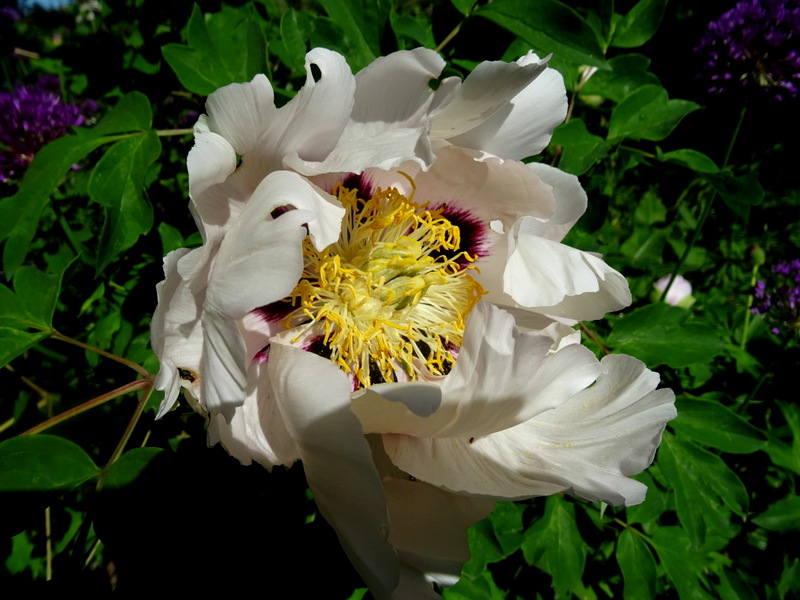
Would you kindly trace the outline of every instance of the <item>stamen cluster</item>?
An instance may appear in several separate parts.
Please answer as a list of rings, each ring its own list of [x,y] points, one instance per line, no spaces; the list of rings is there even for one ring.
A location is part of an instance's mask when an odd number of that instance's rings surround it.
[[[339,184],[334,191],[346,211],[339,240],[319,252],[307,237],[304,243],[305,266],[303,275],[289,299],[297,308],[284,319],[284,326],[294,327],[311,322],[323,325],[322,341],[332,360],[344,371],[353,375],[359,387],[384,382],[412,380],[446,375],[454,363],[454,349],[461,345],[466,317],[484,293],[481,287],[469,274],[475,257],[460,249],[459,229],[442,216],[441,210],[420,206],[394,188],[379,190],[368,199],[360,198],[356,189],[349,189]]]

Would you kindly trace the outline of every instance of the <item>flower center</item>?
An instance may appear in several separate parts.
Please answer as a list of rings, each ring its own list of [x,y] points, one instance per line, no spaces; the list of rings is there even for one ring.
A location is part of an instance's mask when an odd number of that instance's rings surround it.
[[[394,188],[380,189],[369,199],[358,198],[358,191],[337,184],[334,192],[346,210],[339,240],[320,252],[316,250],[308,237],[304,241],[305,266],[303,276],[288,299],[296,308],[282,322],[288,328],[311,322],[320,323],[325,327],[322,342],[331,359],[345,372],[353,375],[361,387],[384,382],[401,381],[445,375],[455,362],[454,351],[462,342],[465,319],[485,291],[469,274],[475,257],[460,249],[460,229],[442,216],[441,210],[429,210],[407,198]]]

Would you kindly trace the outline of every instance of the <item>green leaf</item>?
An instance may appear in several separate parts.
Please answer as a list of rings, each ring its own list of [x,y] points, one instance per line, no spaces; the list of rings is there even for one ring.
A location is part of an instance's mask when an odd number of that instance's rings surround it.
[[[758,600],[758,597],[749,585],[735,572],[729,569],[723,569],[720,575],[720,581],[719,592],[722,600]]]
[[[88,455],[77,445],[63,438],[49,435],[32,435],[15,437],[0,443],[0,492],[37,492],[67,490],[75,487],[81,483],[98,475],[99,470]]]
[[[398,13],[393,10],[390,14],[391,27],[397,38],[400,49],[412,49],[418,46],[434,49],[436,45],[433,33],[432,22],[424,15],[414,16],[404,13]],[[410,39],[413,43],[403,42]]]
[[[747,492],[741,481],[720,457],[707,451],[692,443],[665,433],[659,453],[659,465],[675,493],[676,509],[679,519],[689,535],[694,546],[698,548],[702,547],[711,532],[731,539],[739,529],[731,522],[731,511],[741,516],[746,515],[748,500]]]
[[[144,179],[147,170],[160,155],[161,143],[153,130],[146,134],[119,141],[108,150],[96,165],[88,184],[88,192],[93,199],[105,207],[106,217],[100,238],[96,268],[99,273],[118,255],[132,246],[137,240],[139,236],[148,232],[153,225],[153,212],[149,202],[143,197]]]
[[[695,171],[695,172],[709,174],[718,173],[719,169],[714,161],[706,155],[700,152],[690,149],[681,149],[665,153],[661,153],[659,148],[658,158],[662,161],[679,164]]]
[[[476,0],[451,0],[452,5],[460,12],[467,17],[470,13],[472,8],[476,2]]]
[[[150,128],[151,113],[149,103],[144,95],[138,92],[133,92],[121,98],[116,106],[92,130],[80,129],[78,134],[60,138],[48,144],[37,153],[35,159],[27,170],[17,193],[0,201],[0,241],[7,239],[3,257],[3,266],[7,277],[11,277],[25,259],[31,242],[35,236],[40,216],[51,195],[74,165],[99,146],[120,139],[119,133]]]
[[[195,5],[186,30],[187,45],[177,44],[168,44],[162,47],[162,54],[185,88],[197,94],[208,95],[217,89],[231,83],[250,81],[255,75],[266,71],[266,41],[263,33],[249,7],[233,8],[223,5],[221,12],[204,17],[199,6]]]
[[[598,70],[593,74],[580,90],[581,95],[598,96],[612,100],[619,103],[636,90],[647,85],[660,85],[658,78],[647,70],[651,62],[649,58],[640,54],[631,53],[615,57],[609,60],[610,70]]]
[[[684,530],[678,527],[666,526],[656,530],[651,541],[667,574],[677,590],[681,600],[713,600],[713,597],[704,590],[705,578],[704,571],[707,567],[708,560],[705,555],[698,552],[694,549]]]
[[[468,531],[468,538],[471,555],[470,559],[463,567],[463,573],[474,578],[479,577],[481,573],[485,571],[487,564],[497,562],[505,558],[502,548],[496,538],[491,523],[488,519],[484,519],[471,527]]]
[[[25,319],[29,326],[44,330],[52,330],[52,320],[60,290],[62,274],[50,274],[42,272],[33,267],[23,266],[16,273],[14,279],[14,286],[18,302]]]
[[[628,13],[617,22],[611,42],[612,46],[623,48],[639,47],[648,41],[657,31],[662,19],[665,8],[668,0],[640,0]]]
[[[609,345],[617,351],[635,356],[652,367],[663,364],[676,368],[683,367],[696,362],[706,362],[721,353],[724,348],[724,343],[713,329],[695,321],[688,321],[690,313],[686,310],[661,303],[655,303],[632,311],[613,323],[613,329],[607,340]]]
[[[492,576],[491,572],[487,570],[479,573],[474,577],[463,575],[455,585],[444,589],[442,595],[447,600],[473,600],[477,599],[486,600],[506,600],[507,594],[499,589]]]
[[[632,266],[645,269],[652,269],[662,264],[663,251],[668,231],[664,228],[657,228],[653,227],[643,228],[635,228],[633,233],[620,247],[620,252],[625,256],[629,257],[629,261]]]
[[[609,125],[608,141],[618,141],[624,138],[636,140],[643,139],[653,141],[659,141],[667,137],[682,119],[690,113],[700,108],[696,103],[684,100],[669,100],[665,89],[657,85],[647,85],[640,88],[622,101],[612,113]]]
[[[522,549],[526,562],[531,565],[535,565],[551,575],[557,596],[567,596],[570,590],[580,584],[586,557],[586,546],[576,525],[574,504],[560,496],[549,496],[546,501],[545,514],[526,531]]]
[[[49,334],[45,332],[37,332],[31,333],[15,328],[0,326],[0,366],[4,366],[13,359],[19,356],[45,338],[49,337]]]
[[[574,175],[580,175],[586,172],[596,163],[603,159],[608,153],[610,146],[601,137],[591,134],[582,120],[576,118],[556,128],[552,140],[553,144],[562,147],[562,154],[558,164],[559,168]]]
[[[339,27],[344,33],[344,45],[350,50],[347,54],[348,61],[354,73],[366,66],[381,54],[381,36],[386,23],[389,17],[390,3],[382,1],[368,0],[320,0],[331,21]]]
[[[764,197],[764,191],[753,172],[737,177],[728,172],[721,172],[708,176],[708,179],[723,199],[728,207],[744,222],[748,222],[750,206],[760,205]]]
[[[678,432],[704,444],[729,453],[744,454],[751,453],[764,448],[768,442],[760,430],[750,424],[726,407],[718,403],[704,400],[693,400],[679,399],[677,405],[679,417],[671,422],[671,426]]]
[[[800,530],[800,497],[796,496],[788,496],[774,503],[764,512],[752,519],[755,524],[770,530],[783,532],[784,531]]]
[[[90,131],[81,134],[94,136],[116,134],[147,130],[151,128],[152,120],[152,110],[148,98],[140,92],[130,92],[121,98],[113,108]]]
[[[523,540],[523,525],[522,518],[524,510],[524,506],[520,504],[511,502],[502,502],[497,504],[494,510],[489,517],[497,540],[500,544],[504,556],[509,556],[519,548]]]
[[[3,266],[6,276],[10,278],[25,259],[31,242],[35,236],[40,216],[52,193],[72,167],[94,149],[107,142],[108,138],[81,135],[63,137],[48,144],[37,153],[35,159],[28,168],[18,191],[13,195],[0,201],[0,241],[7,239],[3,255]]]
[[[477,9],[473,14],[488,19],[520,37],[543,55],[554,53],[575,63],[604,68],[608,67],[596,32],[586,20],[570,7],[556,0],[495,0]]]
[[[5,564],[7,571],[12,574],[18,574],[30,569],[30,576],[34,578],[44,578],[46,574],[45,558],[42,556],[35,556],[34,553],[37,549],[35,544],[30,541],[30,536],[27,531],[23,531],[12,538],[12,550]]]
[[[666,208],[657,193],[653,190],[649,190],[642,195],[635,209],[634,216],[636,222],[645,225],[653,225],[657,223],[662,223],[666,221]]]
[[[103,479],[103,486],[106,490],[122,488],[132,483],[144,470],[149,465],[153,459],[164,451],[162,448],[148,447],[142,447],[140,448],[135,448],[125,453],[115,462],[111,466],[106,473]]]
[[[800,593],[800,559],[796,558],[789,564],[788,558],[784,557],[784,570],[778,583],[778,588],[779,598],[782,600],[786,598],[795,598],[796,596],[789,596],[790,592],[794,592],[796,594]]]
[[[797,404],[780,401],[776,401],[783,414],[785,419],[791,430],[793,438],[791,445],[785,443],[771,433],[769,442],[765,449],[771,459],[776,465],[791,469],[800,476],[800,408]]]
[[[616,558],[622,572],[624,584],[623,593],[624,600],[638,600],[642,598],[655,598],[656,569],[655,561],[648,547],[637,534],[625,528],[620,535],[617,545]]]
[[[307,46],[306,41],[308,38],[306,29],[303,25],[303,20],[302,13],[290,7],[282,16],[280,23],[281,40],[285,46],[286,52],[282,58],[293,70],[303,70],[305,63],[305,56],[307,52]]]

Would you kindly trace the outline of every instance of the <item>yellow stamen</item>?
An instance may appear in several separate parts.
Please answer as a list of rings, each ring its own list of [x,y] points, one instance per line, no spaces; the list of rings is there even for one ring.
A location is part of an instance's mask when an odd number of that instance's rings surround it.
[[[471,263],[478,258],[460,250],[460,230],[444,217],[441,210],[418,205],[394,188],[380,189],[368,200],[359,198],[356,191],[338,184],[333,191],[346,210],[339,240],[321,251],[316,250],[309,238],[303,242],[304,272],[289,299],[296,308],[283,321],[284,326],[293,327],[310,322],[324,322],[323,342],[331,351],[330,359],[346,372],[352,373],[363,388],[375,383],[397,381],[400,373],[410,380],[446,374],[455,362],[450,348],[461,345],[466,317],[485,292],[470,275],[472,265],[462,266],[458,261],[462,258]]]

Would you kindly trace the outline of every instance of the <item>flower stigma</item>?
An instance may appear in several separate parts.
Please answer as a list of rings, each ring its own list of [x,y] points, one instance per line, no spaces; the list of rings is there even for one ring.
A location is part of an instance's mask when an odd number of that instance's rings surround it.
[[[415,380],[447,375],[455,362],[454,352],[462,343],[465,319],[485,292],[470,274],[477,256],[460,249],[460,229],[443,216],[442,210],[421,206],[394,188],[379,189],[367,200],[359,196],[359,191],[337,183],[333,191],[346,210],[339,240],[318,252],[307,235],[303,244],[304,270],[301,278],[288,299],[295,308],[281,323],[288,328],[318,323],[326,356],[354,378],[356,387],[365,387],[377,383]]]

